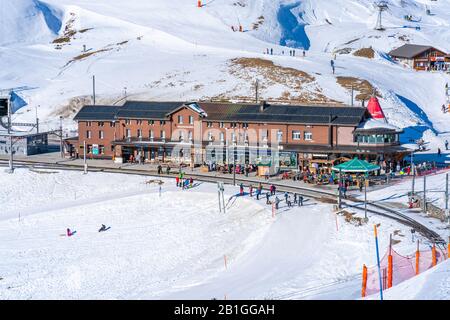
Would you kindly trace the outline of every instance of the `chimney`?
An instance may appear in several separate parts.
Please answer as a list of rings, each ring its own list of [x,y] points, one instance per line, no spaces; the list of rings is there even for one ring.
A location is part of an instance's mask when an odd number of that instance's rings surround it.
[[[260,112],[264,112],[265,110],[268,106],[268,105],[265,100],[262,100],[260,103]]]

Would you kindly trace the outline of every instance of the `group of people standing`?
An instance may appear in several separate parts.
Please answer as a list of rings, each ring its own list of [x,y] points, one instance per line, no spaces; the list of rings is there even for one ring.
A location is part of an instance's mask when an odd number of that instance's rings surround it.
[[[183,190],[191,188],[193,188],[194,180],[191,176],[190,178],[185,177],[185,176],[184,172],[180,172],[178,176],[176,178],[176,186],[183,189]]]
[[[266,48],[266,51],[262,52],[265,54],[272,55],[274,54],[274,52],[273,48]],[[296,50],[294,49],[290,50],[289,51],[289,56],[294,57],[296,56]],[[303,57],[306,57],[306,52],[304,49],[302,52]],[[285,55],[285,51],[283,49],[281,52],[281,55]]]
[[[303,206],[304,202],[303,196],[296,193],[293,194],[293,200],[292,202],[291,194],[285,191],[284,195],[285,201],[289,209],[294,205]],[[276,209],[279,209],[279,205],[281,201],[276,193],[277,191],[276,186],[272,184],[269,188],[269,191],[265,193],[266,199],[266,204],[271,205],[272,203],[270,199],[273,196],[275,196],[275,200],[274,202]],[[259,183],[256,189],[256,200],[260,200],[263,191],[263,187],[261,183]],[[245,188],[243,182],[240,185],[240,195],[243,196],[245,195]],[[252,184],[249,184],[249,197],[253,197],[254,188]]]

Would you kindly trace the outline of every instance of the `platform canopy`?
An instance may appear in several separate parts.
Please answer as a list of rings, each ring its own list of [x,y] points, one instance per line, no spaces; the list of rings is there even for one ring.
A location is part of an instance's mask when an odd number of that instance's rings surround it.
[[[381,166],[374,165],[364,160],[361,160],[357,158],[355,158],[352,160],[347,162],[333,167],[332,170],[337,171],[341,171],[345,173],[367,173],[379,170]]]

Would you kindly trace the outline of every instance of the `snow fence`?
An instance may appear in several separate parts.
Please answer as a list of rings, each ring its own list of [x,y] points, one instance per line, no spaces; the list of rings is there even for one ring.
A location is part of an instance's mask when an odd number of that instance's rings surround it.
[[[413,255],[404,256],[396,252],[394,249],[390,248],[383,257],[380,262],[380,270],[382,281],[382,289],[383,291],[401,283],[435,266],[448,258],[448,252],[446,253],[434,245],[431,250],[422,251],[418,249]],[[369,267],[363,266],[362,298],[380,292],[380,283],[378,270],[378,266]]]

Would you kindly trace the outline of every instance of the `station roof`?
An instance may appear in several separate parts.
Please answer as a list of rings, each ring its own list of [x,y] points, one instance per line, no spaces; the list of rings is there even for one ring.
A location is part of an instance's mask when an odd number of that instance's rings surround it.
[[[119,107],[115,106],[99,105],[86,105],[80,110],[74,118],[75,121],[111,121],[115,120],[116,114]]]
[[[356,126],[363,120],[369,116],[366,108],[359,107],[339,106],[330,106],[322,105],[318,106],[296,105],[274,105],[265,103],[263,110],[260,104],[221,103],[203,102],[197,102],[191,109],[200,113],[204,116],[206,121],[236,122],[263,123],[280,123],[317,124],[327,124]],[[86,106],[81,109],[79,113],[75,116],[74,120],[79,121],[111,121],[119,119],[167,120],[168,120],[170,115],[178,110],[183,106],[192,106],[193,102],[160,102],[128,101],[122,106]]]

